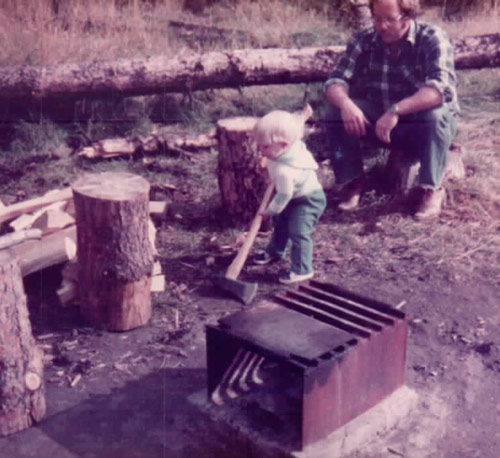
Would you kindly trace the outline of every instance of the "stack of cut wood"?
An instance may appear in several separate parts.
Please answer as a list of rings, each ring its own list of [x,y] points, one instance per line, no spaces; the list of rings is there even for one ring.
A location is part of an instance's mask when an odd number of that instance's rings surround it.
[[[7,206],[0,202],[0,225],[5,225],[8,232],[0,237],[0,250],[10,249],[17,257],[21,272],[23,277],[55,265],[65,264],[62,271],[63,279],[57,292],[61,305],[67,305],[77,296],[78,272],[77,260],[76,227],[74,217],[73,195],[71,188],[50,191],[43,196],[23,201]],[[152,275],[152,292],[163,291],[165,282],[160,263],[155,263]],[[164,216],[166,211],[166,202],[149,202],[150,216],[160,218]],[[149,237],[153,246],[153,252],[156,256],[155,239],[156,228],[150,217],[149,226]]]
[[[150,153],[155,153],[159,151],[169,151],[185,153],[189,151],[207,149],[216,146],[215,130],[210,132],[193,136],[172,133],[168,134],[153,133],[146,137],[120,138],[110,138],[97,141],[79,151],[77,155],[92,159],[97,158],[111,158],[119,156],[130,156],[137,152]]]

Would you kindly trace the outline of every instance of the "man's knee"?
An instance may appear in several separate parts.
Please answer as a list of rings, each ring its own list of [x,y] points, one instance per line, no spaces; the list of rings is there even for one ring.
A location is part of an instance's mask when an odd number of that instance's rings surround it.
[[[435,129],[450,130],[450,131],[454,130],[454,120],[453,116],[447,106],[441,106],[436,108],[420,112],[417,116],[418,121],[424,121],[430,128]]]

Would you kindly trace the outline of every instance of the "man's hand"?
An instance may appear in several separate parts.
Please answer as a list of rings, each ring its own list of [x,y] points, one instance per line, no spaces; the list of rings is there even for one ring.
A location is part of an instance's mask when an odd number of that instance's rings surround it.
[[[390,136],[391,132],[398,122],[399,118],[397,114],[389,112],[385,112],[377,121],[375,127],[375,132],[378,139],[385,143],[390,143]]]
[[[363,137],[366,133],[366,125],[370,123],[365,116],[363,112],[355,103],[349,99],[344,102],[340,108],[341,117],[343,121],[344,127],[348,134],[357,137]]]

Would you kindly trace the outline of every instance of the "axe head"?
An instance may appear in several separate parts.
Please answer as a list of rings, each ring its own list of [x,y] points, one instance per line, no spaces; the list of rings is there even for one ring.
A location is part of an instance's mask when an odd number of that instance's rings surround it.
[[[245,282],[238,280],[234,279],[230,279],[221,274],[213,276],[212,281],[216,287],[228,293],[240,301],[245,305],[247,305],[255,298],[257,291],[258,287],[258,283],[253,283]]]

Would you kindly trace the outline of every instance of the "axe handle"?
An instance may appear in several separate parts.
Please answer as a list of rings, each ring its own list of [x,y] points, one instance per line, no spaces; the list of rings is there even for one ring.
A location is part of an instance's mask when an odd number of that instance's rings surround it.
[[[252,222],[244,242],[240,248],[237,254],[232,262],[229,266],[226,271],[225,277],[233,280],[237,279],[245,262],[262,223],[262,218],[261,214],[267,207],[271,198],[274,188],[274,184],[272,183],[268,185],[258,210]]]

